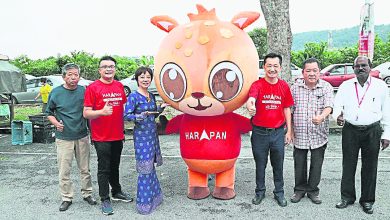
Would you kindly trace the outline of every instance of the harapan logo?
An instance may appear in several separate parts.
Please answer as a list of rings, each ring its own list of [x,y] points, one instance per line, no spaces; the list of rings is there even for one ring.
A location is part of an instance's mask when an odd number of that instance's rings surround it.
[[[226,140],[227,132],[225,131],[214,131],[206,132],[204,129],[200,135],[199,132],[185,132],[185,136],[186,140],[204,140],[202,139],[211,140]]]

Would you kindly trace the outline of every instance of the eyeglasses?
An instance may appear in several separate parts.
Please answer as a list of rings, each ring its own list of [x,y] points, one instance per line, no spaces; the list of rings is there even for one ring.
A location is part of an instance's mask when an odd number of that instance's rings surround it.
[[[106,69],[104,70],[110,69],[114,69],[117,67],[113,65],[107,66],[106,65],[98,67],[101,69]]]
[[[366,68],[370,65],[366,64],[356,64],[355,63],[354,68],[358,68],[356,69],[361,68]]]

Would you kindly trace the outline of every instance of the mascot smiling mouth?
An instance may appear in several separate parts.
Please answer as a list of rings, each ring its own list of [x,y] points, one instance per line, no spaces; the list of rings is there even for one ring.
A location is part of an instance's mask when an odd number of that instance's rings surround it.
[[[202,111],[206,109],[211,107],[213,105],[211,104],[208,106],[204,106],[201,104],[199,98],[198,100],[198,105],[194,107],[191,106],[187,104],[188,107],[194,109],[198,111]]]

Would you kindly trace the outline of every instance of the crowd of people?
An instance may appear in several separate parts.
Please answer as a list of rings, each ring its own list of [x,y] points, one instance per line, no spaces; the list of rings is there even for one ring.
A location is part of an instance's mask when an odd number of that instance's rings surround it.
[[[345,208],[357,199],[355,189],[355,176],[359,150],[361,154],[362,166],[361,194],[359,202],[364,212],[372,214],[375,197],[378,157],[379,151],[388,147],[390,138],[390,102],[388,88],[384,82],[370,76],[371,62],[367,57],[360,56],[355,59],[353,68],[357,77],[342,83],[334,99],[333,87],[327,82],[320,79],[321,64],[316,58],[310,58],[304,61],[302,70],[303,80],[295,82],[292,86],[278,76],[281,71],[282,57],[274,53],[265,55],[264,62],[265,77],[254,82],[250,89],[246,106],[251,116],[252,130],[251,143],[255,166],[255,195],[251,202],[258,206],[265,197],[265,172],[269,157],[273,169],[274,197],[278,205],[283,207],[287,206],[284,188],[283,168],[285,148],[293,144],[294,172],[295,178],[294,193],[290,199],[291,203],[297,203],[306,195],[315,204],[321,204],[319,184],[321,179],[321,172],[329,134],[329,117],[333,116],[342,128],[342,147],[343,159],[341,189],[341,201],[335,205],[337,209]],[[59,175],[59,185],[62,201],[59,210],[64,212],[71,206],[74,195],[70,174],[73,157],[75,156],[81,180],[81,192],[84,199],[89,205],[96,205],[98,201],[92,196],[93,189],[90,170],[90,154],[92,142],[97,154],[97,181],[102,213],[109,216],[114,213],[111,201],[133,202],[133,198],[123,190],[119,181],[119,170],[124,137],[124,120],[135,122],[133,138],[138,177],[136,199],[136,209],[141,214],[150,214],[163,202],[163,194],[156,172],[156,166],[161,166],[163,162],[155,119],[162,113],[168,104],[158,104],[155,97],[148,89],[153,78],[153,71],[146,67],[140,67],[135,73],[138,89],[126,97],[122,84],[115,80],[116,60],[108,55],[100,59],[98,69],[101,77],[86,88],[78,85],[80,77],[80,68],[77,64],[69,63],[62,67],[62,75],[65,83],[51,91],[44,110],[50,121],[56,128],[56,144]],[[43,99],[48,89],[43,89],[41,93]],[[308,155],[310,151],[310,166],[308,167]]]

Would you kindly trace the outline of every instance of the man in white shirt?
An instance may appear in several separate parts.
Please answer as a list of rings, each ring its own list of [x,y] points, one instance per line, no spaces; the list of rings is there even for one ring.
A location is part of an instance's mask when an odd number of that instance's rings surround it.
[[[361,196],[359,202],[365,212],[369,214],[373,214],[373,205],[375,201],[375,194],[377,173],[378,155],[381,144],[383,150],[389,146],[390,134],[390,104],[389,91],[386,84],[382,80],[369,76],[371,68],[371,61],[366,57],[360,56],[355,59],[353,67],[356,77],[345,82],[340,86],[335,98],[333,115],[337,120],[338,125],[344,125],[342,132],[343,168],[341,186],[341,201],[336,204],[336,208],[342,209],[354,203],[356,199],[355,184],[355,174],[360,148],[361,150],[362,165],[361,172]],[[381,125],[383,125],[383,132]]]

